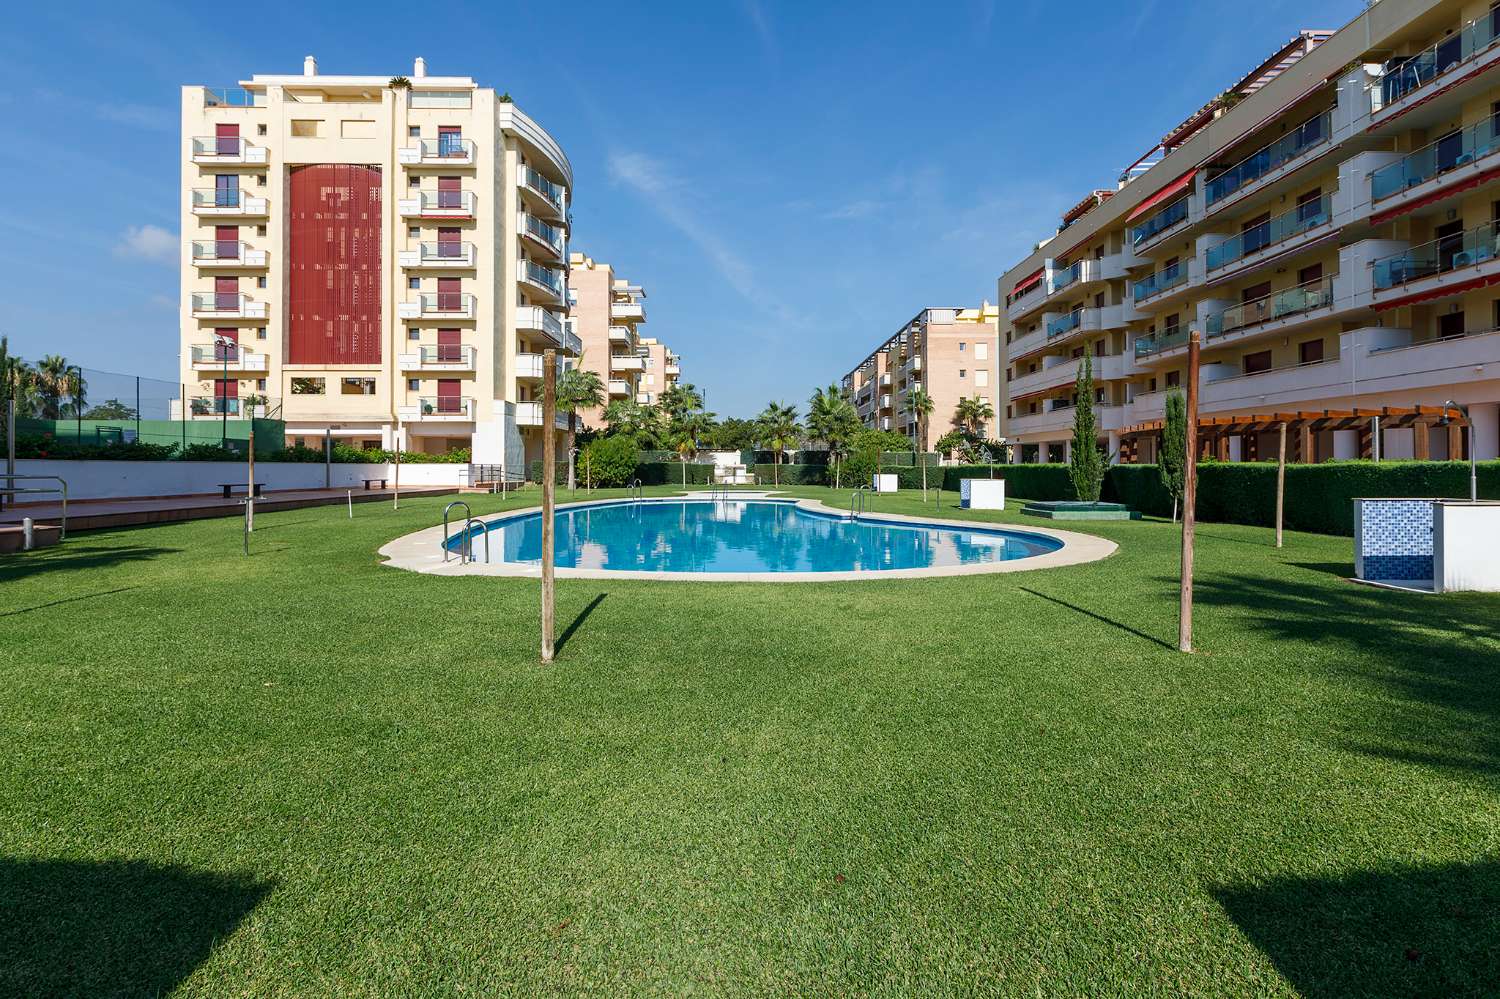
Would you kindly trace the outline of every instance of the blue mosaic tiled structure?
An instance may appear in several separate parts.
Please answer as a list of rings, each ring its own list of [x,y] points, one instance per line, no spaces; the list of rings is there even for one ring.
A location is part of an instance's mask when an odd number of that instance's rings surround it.
[[[1357,551],[1357,570],[1360,578],[1381,581],[1411,581],[1432,580],[1434,571],[1433,544],[1433,502],[1427,499],[1407,499],[1377,500],[1359,500]]]

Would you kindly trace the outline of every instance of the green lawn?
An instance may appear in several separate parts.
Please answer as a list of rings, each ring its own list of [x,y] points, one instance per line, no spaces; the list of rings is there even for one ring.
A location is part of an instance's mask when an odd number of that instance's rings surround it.
[[[380,567],[374,550],[392,537],[437,523],[443,498],[402,503],[262,514],[247,558],[233,519],[76,535],[62,548],[0,560],[0,995],[383,996],[551,994],[1494,996],[1500,984],[1500,598],[1407,596],[1349,585],[1351,540],[1295,534],[1276,552],[1265,529],[1201,525],[1197,656],[1175,654],[1177,528],[1155,521],[1085,525],[1122,545],[1109,560],[1073,568],[931,580],[799,585],[560,581],[558,662],[537,663],[538,585],[520,579],[427,577]],[[907,494],[873,501],[879,511],[931,510]],[[472,497],[476,514],[536,500]],[[843,506],[848,492],[794,489]]]

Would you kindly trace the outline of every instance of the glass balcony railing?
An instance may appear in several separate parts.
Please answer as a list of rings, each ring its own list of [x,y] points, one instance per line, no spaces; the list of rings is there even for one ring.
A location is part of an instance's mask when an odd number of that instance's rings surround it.
[[[210,397],[199,396],[190,398],[190,411],[192,416],[237,416],[240,412],[240,400],[236,397],[224,397],[214,396]]]
[[[554,208],[561,210],[565,196],[565,189],[560,185],[553,182],[530,166],[523,166],[521,178],[523,184],[544,197]]]
[[[1238,235],[1216,246],[1209,248],[1206,254],[1206,264],[1208,271],[1220,268],[1253,253],[1285,241],[1311,229],[1329,222],[1331,218],[1331,195],[1325,195],[1318,199],[1299,204],[1296,208],[1243,231]]]
[[[245,312],[249,303],[248,297],[243,294],[223,292],[209,292],[205,293],[192,293],[191,298],[191,311],[198,312],[228,314],[240,314]]]
[[[419,295],[420,314],[471,313],[474,306],[475,296],[469,293],[440,291],[435,293],[423,293]]]
[[[1078,261],[1068,267],[1053,272],[1051,286],[1053,294],[1079,281],[1083,273],[1084,261]]]
[[[525,260],[520,262],[522,278],[550,289],[555,295],[562,296],[563,279],[560,273],[533,261]]]
[[[468,161],[473,159],[475,152],[475,143],[455,133],[444,133],[437,139],[418,139],[417,146],[421,159],[428,161]]]
[[[421,364],[465,364],[471,362],[473,348],[467,345],[455,344],[441,344],[433,346],[419,346],[419,359]]]
[[[474,243],[448,240],[441,240],[437,242],[424,242],[419,244],[419,260],[424,263],[434,262],[439,263],[447,262],[456,263],[466,262],[473,263],[475,248]]]
[[[1188,329],[1180,327],[1173,327],[1160,333],[1138,338],[1135,342],[1134,349],[1137,359],[1185,345],[1188,341],[1189,335]]]
[[[473,214],[475,199],[473,192],[458,190],[424,190],[417,192],[419,208],[423,212],[438,211],[450,213],[460,213]]]
[[[548,224],[528,213],[523,213],[522,220],[525,232],[546,244],[559,254],[563,252],[565,242],[562,229]]]
[[[193,365],[223,364],[228,365],[237,365],[249,355],[240,345],[232,342],[203,345],[194,345],[190,348]]]
[[[1189,197],[1182,197],[1146,220],[1140,225],[1131,228],[1130,233],[1132,245],[1137,246],[1149,241],[1159,234],[1173,227],[1188,217]]]
[[[1492,10],[1488,15],[1468,25],[1460,31],[1389,68],[1382,74],[1379,83],[1382,108],[1392,104],[1491,47],[1500,35],[1500,10]]]
[[[1269,321],[1308,312],[1331,305],[1333,298],[1333,277],[1332,275],[1239,305],[1207,317],[1204,325],[1207,337],[1219,337]]]
[[[209,241],[192,241],[192,257],[195,262],[217,261],[228,262],[243,260],[247,246],[243,241],[233,240],[213,240]]]
[[[1371,173],[1372,200],[1378,201],[1500,151],[1500,116],[1493,115],[1471,127],[1450,134],[1408,154],[1402,159],[1375,170]]]
[[[243,157],[248,146],[247,142],[240,136],[200,136],[191,138],[192,154],[196,157]]]
[[[1372,263],[1374,289],[1382,290],[1491,260],[1500,255],[1500,226],[1492,222],[1466,231],[1449,235],[1412,248],[1402,253],[1379,259]]]
[[[196,188],[192,190],[192,205],[195,209],[202,208],[245,209],[248,201],[246,193],[236,186],[235,188]]]
[[[422,416],[453,416],[466,417],[472,415],[473,399],[469,397],[455,396],[418,397],[418,410]]]
[[[265,105],[265,94],[253,92],[244,88],[237,87],[223,88],[212,88],[204,87],[203,91],[205,107],[238,107],[245,108]]]
[[[1065,315],[1056,318],[1048,322],[1046,326],[1046,336],[1050,339],[1078,329],[1081,324],[1084,310],[1080,307]]]
[[[1188,278],[1188,268],[1184,262],[1179,261],[1133,284],[1132,291],[1134,301],[1140,302],[1185,283]]]
[[[1258,180],[1311,148],[1328,140],[1331,128],[1331,112],[1324,112],[1298,126],[1282,137],[1251,154],[1240,162],[1210,179],[1206,188],[1206,200],[1209,205]]]

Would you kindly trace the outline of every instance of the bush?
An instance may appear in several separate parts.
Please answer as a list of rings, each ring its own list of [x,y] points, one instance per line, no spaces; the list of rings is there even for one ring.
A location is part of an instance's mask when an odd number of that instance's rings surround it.
[[[217,444],[201,443],[194,443],[186,446],[181,452],[181,460],[188,461],[241,461],[246,459],[244,454]]]
[[[779,483],[784,486],[791,485],[826,485],[832,483],[832,471],[824,464],[792,464],[784,463],[779,466]],[[778,469],[773,463],[758,463],[751,468],[759,485],[773,484],[777,481]]]
[[[178,448],[177,444],[155,444],[138,441],[130,443],[119,442],[91,445],[59,440],[45,435],[16,434],[16,458],[21,459],[148,461],[170,460],[176,457]]]
[[[639,463],[639,449],[634,440],[625,435],[616,435],[598,439],[590,443],[575,460],[575,475],[585,482],[596,486],[615,487],[627,485],[636,477],[636,470]],[[578,470],[587,469],[586,473]]]
[[[949,466],[943,469],[943,486],[945,490],[960,491],[960,480],[967,478],[990,478],[992,466],[994,478],[1006,480],[1007,498],[1020,498],[1039,501],[1050,500],[1073,500],[1075,496],[1068,465],[1052,464],[1009,465],[997,464],[993,466],[986,465]]]
[[[643,485],[679,485],[683,482],[684,464],[673,460],[672,462],[641,462],[636,467],[635,475],[640,479]],[[688,463],[686,467],[686,480],[689,485],[703,485],[713,482],[714,464]]]
[[[543,461],[534,459],[530,464],[528,472],[528,481],[539,486],[543,480]],[[567,465],[566,460],[560,460],[555,463],[554,485],[563,486],[567,485]],[[584,485],[584,480],[581,467],[575,472],[578,485]]]

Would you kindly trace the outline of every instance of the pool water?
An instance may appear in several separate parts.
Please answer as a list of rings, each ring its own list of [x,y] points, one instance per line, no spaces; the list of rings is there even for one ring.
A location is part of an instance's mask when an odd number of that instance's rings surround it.
[[[640,502],[612,502],[559,510],[556,514],[555,565],[566,568],[709,573],[841,572],[958,566],[1023,559],[1059,550],[1063,542],[1041,535],[992,529],[966,529],[857,519],[802,510],[788,500],[652,500]],[[539,564],[541,560],[541,513],[490,521],[487,525],[492,561]],[[476,535],[473,541],[475,558],[485,560],[485,541]],[[456,537],[449,544],[456,550],[460,540]]]

